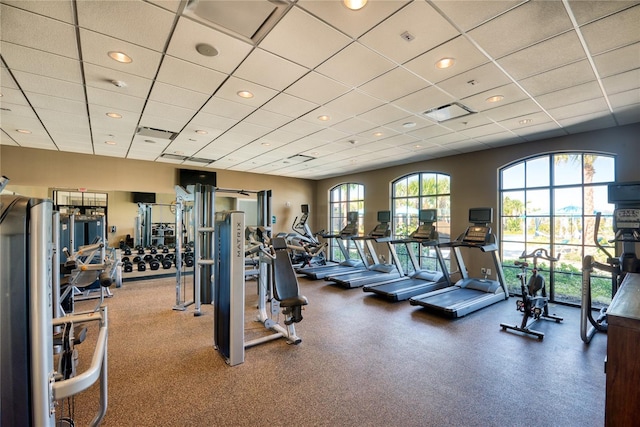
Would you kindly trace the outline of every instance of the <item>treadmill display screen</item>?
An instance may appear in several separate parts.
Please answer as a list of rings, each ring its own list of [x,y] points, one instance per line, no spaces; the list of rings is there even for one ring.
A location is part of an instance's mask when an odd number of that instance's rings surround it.
[[[493,208],[470,208],[469,211],[469,222],[473,224],[487,224],[492,223],[493,219]]]
[[[482,226],[469,226],[464,236],[463,241],[470,242],[483,242],[487,241],[488,236],[492,230],[488,227]]]
[[[437,214],[437,210],[435,209],[423,209],[419,211],[419,221],[422,222],[430,222],[432,223],[436,221]]]
[[[391,214],[390,211],[386,210],[388,211],[378,211],[377,215],[377,219],[379,223],[386,223],[390,222],[391,218]]]

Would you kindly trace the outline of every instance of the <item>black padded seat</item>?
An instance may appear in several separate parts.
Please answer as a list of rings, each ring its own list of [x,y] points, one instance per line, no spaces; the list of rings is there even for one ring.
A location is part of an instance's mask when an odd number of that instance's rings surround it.
[[[289,254],[287,250],[287,245],[284,238],[274,238],[272,244],[275,251],[274,270],[274,297],[280,302],[280,306],[284,308],[293,308],[293,322],[298,322],[302,320],[300,312],[300,307],[304,305],[308,305],[308,301],[306,297],[299,294],[299,288],[296,274],[293,268]]]

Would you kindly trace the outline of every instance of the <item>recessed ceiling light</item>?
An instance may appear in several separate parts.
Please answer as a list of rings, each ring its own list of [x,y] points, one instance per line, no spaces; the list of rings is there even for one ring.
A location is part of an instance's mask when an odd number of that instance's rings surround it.
[[[24,134],[31,134],[32,132],[30,130],[22,129],[16,129],[17,132]]]
[[[196,130],[195,133],[203,135],[206,134],[208,134],[208,132],[204,130]]]
[[[117,119],[122,118],[122,115],[119,114],[114,112],[109,112],[105,114],[108,116],[108,117]]]
[[[435,67],[439,69],[445,69],[450,67],[454,65],[456,59],[452,58],[443,58],[441,59],[435,63]]]
[[[383,135],[383,132],[376,132],[372,135],[375,137],[379,137]]]
[[[362,8],[367,4],[367,0],[343,0],[343,4],[348,8],[352,10],[358,10]]]
[[[243,98],[251,98],[254,96],[251,92],[243,90],[238,92],[237,91],[237,95]]]
[[[118,62],[125,63],[130,63],[132,62],[132,58],[125,54],[121,52],[115,51],[111,51],[107,53],[109,57]]]
[[[502,95],[495,95],[486,99],[486,102],[493,103],[498,102],[504,99],[504,96]]]
[[[529,124],[533,122],[533,119],[523,119],[519,121],[519,124],[522,125]]]
[[[415,147],[413,148],[419,149],[417,148],[421,148],[421,145],[417,144],[413,146]]]
[[[261,142],[261,145],[267,147],[271,145],[271,144],[267,142],[263,142],[262,144]]]
[[[201,43],[196,45],[196,51],[202,55],[205,56],[210,57],[217,56],[219,52],[212,46],[208,44],[204,43]]]
[[[326,115],[320,115],[319,117],[318,115],[318,120],[325,121],[326,121],[330,120],[330,116]]]
[[[411,128],[416,126],[416,123],[414,122],[406,122],[405,124],[404,122],[402,126],[405,128]]]
[[[109,140],[104,142],[106,143],[104,144],[111,145],[116,145],[117,143],[115,141]]]

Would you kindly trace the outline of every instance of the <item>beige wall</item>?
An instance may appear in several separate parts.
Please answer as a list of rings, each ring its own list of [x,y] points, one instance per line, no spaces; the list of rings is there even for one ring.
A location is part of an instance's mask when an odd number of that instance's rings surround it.
[[[50,189],[72,189],[85,188],[89,191],[106,191],[109,195],[108,225],[117,227],[116,234],[109,234],[109,243],[114,246],[129,233],[133,236],[134,220],[137,214],[137,205],[131,202],[130,192],[135,191],[157,193],[157,203],[169,203],[175,199],[174,188],[178,180],[178,168],[199,169],[172,164],[133,160],[6,146],[0,146],[0,173],[11,178],[6,190],[33,197],[51,197]],[[217,184],[221,189],[272,190],[272,212],[276,217],[275,232],[290,231],[294,218],[300,215],[300,204],[308,204],[313,208],[316,182],[309,180],[212,169],[217,172]],[[243,198],[256,198],[226,193],[221,196]],[[164,212],[160,209],[156,215],[164,217]]]

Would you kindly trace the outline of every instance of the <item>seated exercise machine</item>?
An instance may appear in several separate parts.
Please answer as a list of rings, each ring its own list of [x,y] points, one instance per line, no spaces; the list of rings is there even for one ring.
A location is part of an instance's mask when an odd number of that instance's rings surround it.
[[[296,272],[304,275],[308,278],[313,280],[324,279],[330,275],[334,275],[339,274],[363,270],[369,265],[363,250],[359,245],[355,245],[360,259],[351,257],[346,247],[344,242],[351,240],[358,235],[358,212],[354,211],[347,214],[347,223],[338,235],[322,235],[323,238],[333,238],[337,243],[344,260],[338,263],[334,263],[321,266],[304,267],[304,266],[296,268]]]
[[[640,241],[640,183],[621,183],[608,185],[608,202],[616,205],[613,214],[613,229],[616,235],[607,243],[613,243],[622,247],[622,252],[619,257],[614,257],[604,246],[598,237],[601,219],[601,212],[596,213],[594,236],[594,243],[606,256],[606,263],[596,261],[594,255],[586,255],[583,260],[582,267],[582,287],[580,333],[582,341],[588,344],[597,332],[607,332],[608,327],[607,316],[607,306],[601,309],[597,317],[593,317],[592,298],[592,277],[594,269],[606,272],[611,275],[611,295],[613,299],[628,273],[640,273],[640,260],[637,256],[636,246]]]
[[[281,338],[292,344],[299,344],[302,340],[295,333],[295,323],[302,321],[302,307],[308,304],[307,298],[299,294],[298,282],[293,268],[285,239],[281,238],[274,238],[271,247],[264,246],[261,250],[260,270],[258,292],[258,316],[256,320],[273,333],[250,341],[245,340],[244,331],[245,296],[244,263],[244,216],[242,212],[233,211],[216,213],[216,255],[214,289],[214,346],[231,366],[243,363],[245,349],[260,344]],[[274,320],[280,313],[284,315],[284,327]]]
[[[99,379],[100,400],[98,410],[90,425],[98,426],[107,410],[107,348],[108,326],[107,306],[100,306],[94,311],[61,315],[58,298],[60,286],[59,275],[59,213],[53,213],[52,201],[18,196],[0,196],[0,296],[0,424],[4,426],[23,426],[46,427],[73,425],[73,414],[65,413],[66,401],[91,386]],[[79,374],[76,370],[76,352],[74,346],[83,340],[83,325],[91,321],[99,323],[97,343],[89,367]]]
[[[539,274],[538,259],[543,259],[551,262],[555,262],[559,260],[559,256],[556,258],[550,255],[545,248],[538,248],[528,254],[524,251],[519,258],[524,260],[532,258],[533,262],[531,271],[531,275],[527,281],[526,276],[529,263],[525,261],[515,261],[513,265],[520,266],[521,272],[516,276],[520,279],[522,298],[516,302],[517,310],[523,312],[523,318],[520,326],[502,323],[500,325],[503,331],[507,329],[513,330],[536,336],[541,341],[544,337],[544,333],[529,328],[540,319],[552,320],[558,323],[564,319],[553,314],[549,314],[545,280],[543,276]]]
[[[493,220],[493,208],[470,208],[469,213],[469,221],[471,225],[455,241],[440,244],[440,247],[446,247],[451,248],[460,272],[461,279],[452,286],[447,287],[410,298],[410,304],[420,306],[448,317],[461,317],[500,301],[507,300],[509,296],[505,281],[501,263],[497,253],[498,249],[495,236],[492,232],[490,224]],[[486,278],[473,278],[468,276],[460,248],[466,248],[490,254],[494,265],[497,280]]]
[[[436,220],[437,213],[436,209],[424,209],[419,211],[419,227],[406,239],[390,240],[390,249],[395,253],[395,244],[404,244],[414,270],[410,276],[397,279],[386,282],[363,286],[363,292],[370,292],[393,301],[401,301],[417,295],[450,286],[448,272],[438,244],[438,236],[433,224]],[[422,246],[427,246],[435,250],[437,261],[441,271],[433,271],[422,268],[412,246],[417,243],[420,252]]]
[[[347,288],[354,288],[366,285],[383,282],[404,277],[404,272],[398,259],[395,251],[390,242],[390,236],[391,232],[390,227],[390,211],[378,211],[378,223],[374,229],[367,235],[359,237],[353,237],[352,239],[356,245],[361,241],[365,244],[372,263],[367,266],[365,270],[348,273],[333,274],[326,277],[325,280],[333,282],[338,285]],[[378,243],[387,243],[391,255],[394,259],[392,264],[381,263],[378,257],[373,244],[374,241]]]

